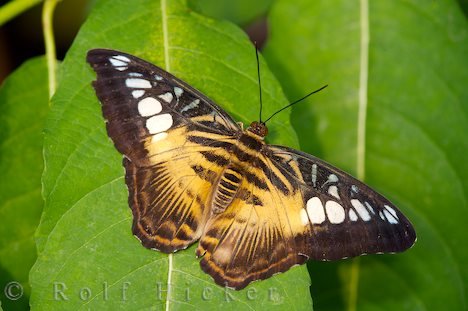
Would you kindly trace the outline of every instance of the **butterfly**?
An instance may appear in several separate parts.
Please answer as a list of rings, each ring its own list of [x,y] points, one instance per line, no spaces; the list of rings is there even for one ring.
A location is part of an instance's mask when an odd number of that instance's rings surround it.
[[[88,51],[87,60],[97,74],[97,80],[92,82],[101,105],[108,133],[118,151],[124,155],[125,179],[129,193],[129,204],[133,214],[132,232],[145,247],[167,253],[184,249],[199,240],[196,250],[202,270],[211,275],[217,284],[241,290],[253,281],[267,278],[310,260],[335,260],[364,254],[401,252],[412,246],[417,238],[410,222],[390,201],[350,175],[311,155],[283,146],[266,144],[264,138],[269,131],[263,122],[255,121],[245,130],[222,109],[199,91],[160,68],[134,56],[114,50],[95,49]]]

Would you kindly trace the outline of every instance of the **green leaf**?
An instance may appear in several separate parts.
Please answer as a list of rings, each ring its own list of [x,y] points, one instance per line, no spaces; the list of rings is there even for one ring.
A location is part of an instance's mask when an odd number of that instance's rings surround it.
[[[305,267],[295,267],[288,272],[254,284],[239,292],[227,291],[216,285],[209,276],[201,271],[193,247],[169,256],[158,252],[145,249],[131,234],[131,212],[128,206],[121,162],[122,157],[114,148],[105,131],[105,125],[97,99],[91,85],[96,76],[85,60],[86,52],[92,48],[104,47],[125,51],[146,59],[166,69],[202,91],[243,122],[255,120],[258,114],[258,90],[254,49],[243,32],[230,23],[214,21],[197,14],[187,8],[184,1],[133,1],[99,1],[77,37],[63,64],[60,86],[53,99],[52,109],[46,125],[45,152],[46,169],[43,178],[45,209],[37,234],[39,257],[30,275],[32,287],[31,305],[36,310],[124,308],[129,310],[146,308],[189,309],[282,309],[292,304],[299,310],[310,310],[309,277]],[[287,103],[280,87],[262,60],[266,115]],[[283,114],[270,124],[272,142],[298,146],[296,136],[289,123],[287,114]]]
[[[47,68],[43,57],[29,60],[7,78],[0,90],[0,153],[0,290],[0,296],[4,307],[10,310],[25,310],[28,306],[28,299],[30,292],[28,277],[29,271],[36,258],[36,250],[34,242],[34,232],[39,222],[43,204],[40,181],[43,168],[42,149],[43,128],[48,107]],[[5,288],[9,282],[18,282],[24,290],[22,297],[17,300],[7,298]],[[11,298],[20,293],[20,289],[11,284]]]
[[[303,150],[315,154],[332,163],[364,178],[366,182],[395,202],[414,223],[418,237],[416,245],[404,254],[365,257],[358,260],[333,263],[310,263],[312,293],[315,307],[325,310],[347,309],[352,310],[462,310],[467,308],[468,251],[466,247],[467,191],[468,170],[466,163],[468,115],[468,41],[467,22],[455,1],[379,1],[341,2],[297,0],[293,1],[279,0],[270,14],[271,37],[265,52],[266,58],[282,84],[291,101],[324,84],[331,85],[324,92],[295,107],[292,120]],[[369,44],[362,40],[367,31],[370,37]]]
[[[187,4],[201,14],[214,18],[228,20],[236,24],[244,26],[251,22],[256,18],[265,14],[274,1],[272,0],[256,0],[258,1],[242,0],[231,1],[229,0],[189,0]]]

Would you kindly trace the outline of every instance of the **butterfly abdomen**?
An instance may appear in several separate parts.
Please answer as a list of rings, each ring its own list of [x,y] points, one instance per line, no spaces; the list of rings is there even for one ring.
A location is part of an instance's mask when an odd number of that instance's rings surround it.
[[[224,212],[231,203],[235,197],[239,189],[240,184],[242,179],[242,175],[240,173],[236,168],[232,167],[228,167],[223,173],[214,192],[212,199],[212,213],[217,214]]]

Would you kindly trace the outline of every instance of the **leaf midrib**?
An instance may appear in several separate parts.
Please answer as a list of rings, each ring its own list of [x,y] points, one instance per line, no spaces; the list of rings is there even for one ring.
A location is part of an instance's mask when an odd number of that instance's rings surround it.
[[[161,16],[162,26],[163,46],[164,52],[165,70],[170,72],[169,46],[168,31],[168,27],[167,23],[168,17],[166,0],[161,0],[160,5],[161,3]],[[167,288],[167,292],[165,306],[165,310],[168,311],[170,310],[171,288],[172,275],[173,269],[173,255],[171,252],[168,256],[168,265]]]
[[[369,5],[368,0],[360,0],[360,64],[359,75],[358,114],[357,137],[357,161],[356,165],[357,177],[359,180],[364,181],[365,177],[366,131],[366,125],[368,98],[368,89],[369,55],[369,41],[370,37],[369,22]],[[355,311],[357,308],[357,299],[359,283],[360,263],[360,258],[355,258],[352,263],[350,270],[350,281],[348,303],[348,311]]]

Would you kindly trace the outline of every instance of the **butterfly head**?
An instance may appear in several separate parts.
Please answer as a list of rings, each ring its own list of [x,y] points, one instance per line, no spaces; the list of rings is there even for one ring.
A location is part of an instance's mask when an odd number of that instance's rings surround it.
[[[262,122],[255,121],[251,123],[247,130],[263,138],[264,137],[268,134],[268,129],[266,125]]]

